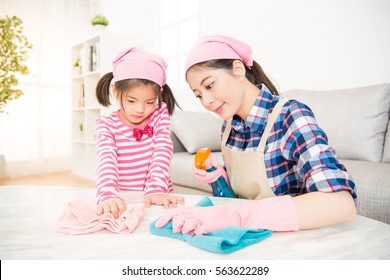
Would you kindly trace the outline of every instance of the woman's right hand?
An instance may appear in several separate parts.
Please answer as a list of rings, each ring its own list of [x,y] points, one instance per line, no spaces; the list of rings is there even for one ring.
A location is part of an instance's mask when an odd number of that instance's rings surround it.
[[[192,170],[195,177],[200,183],[206,184],[210,184],[214,182],[221,176],[223,176],[228,183],[227,176],[225,169],[218,163],[218,159],[212,152],[209,156],[210,161],[211,165],[215,167],[217,169],[216,170],[209,172],[196,168],[195,163],[196,162],[193,163]]]
[[[115,219],[119,218],[124,211],[126,210],[126,206],[125,202],[120,199],[114,199],[112,200],[104,201],[97,206],[97,215],[101,215],[104,213],[111,213]]]

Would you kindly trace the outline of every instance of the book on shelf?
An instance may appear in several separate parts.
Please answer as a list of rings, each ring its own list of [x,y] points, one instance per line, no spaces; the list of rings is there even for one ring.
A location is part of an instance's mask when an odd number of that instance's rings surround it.
[[[95,47],[95,65],[96,69],[94,70],[99,71],[100,69],[100,43],[98,42],[96,42]]]
[[[79,57],[80,57],[80,61],[79,64],[81,69],[80,70],[80,75],[82,75],[85,71],[84,67],[85,55],[85,49],[83,46],[80,50]]]
[[[79,108],[81,108],[85,107],[85,89],[84,84],[82,84],[80,85],[79,100]]]
[[[99,43],[96,43],[89,46],[89,71],[97,71],[99,66]]]

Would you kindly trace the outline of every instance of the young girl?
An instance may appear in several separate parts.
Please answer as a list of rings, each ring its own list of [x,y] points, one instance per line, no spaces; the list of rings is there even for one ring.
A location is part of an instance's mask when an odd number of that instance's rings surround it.
[[[172,219],[174,232],[204,234],[226,226],[239,225],[257,229],[267,229],[277,231],[294,231],[322,227],[352,220],[356,217],[354,182],[344,167],[337,161],[333,148],[329,146],[325,132],[319,127],[310,108],[300,102],[279,97],[278,90],[267,77],[260,66],[252,59],[250,47],[244,43],[226,36],[208,36],[200,39],[188,54],[186,65],[186,78],[195,95],[205,108],[221,116],[225,121],[222,128],[222,142],[221,147],[230,184],[234,192],[240,197],[255,200],[209,207],[181,207],[160,218],[156,226],[162,227]],[[204,183],[211,183],[224,174],[225,169],[218,165],[216,158],[211,160],[218,170],[210,173],[194,168],[194,173],[198,180]]]
[[[105,106],[110,106],[110,88],[120,103],[120,110],[114,112],[109,115],[98,118],[95,126],[97,158],[97,214],[111,212],[116,219],[126,208],[125,203],[119,194],[119,190],[127,190],[144,191],[144,201],[147,208],[152,204],[163,205],[167,207],[171,204],[183,203],[183,198],[179,196],[168,196],[173,190],[169,174],[169,168],[173,147],[170,137],[170,120],[169,115],[173,113],[176,102],[171,90],[166,83],[166,72],[167,64],[162,58],[135,48],[120,53],[113,63],[113,71],[104,75],[99,81],[96,88],[96,95],[99,103]]]

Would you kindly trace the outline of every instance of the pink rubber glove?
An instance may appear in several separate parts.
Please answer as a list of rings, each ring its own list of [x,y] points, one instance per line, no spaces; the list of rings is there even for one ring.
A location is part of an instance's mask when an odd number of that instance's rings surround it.
[[[297,211],[291,196],[286,196],[267,198],[261,200],[230,204],[226,204],[208,207],[199,207],[195,206],[189,207],[181,207],[173,210],[159,219],[156,223],[156,227],[161,228],[172,220],[172,225],[173,233],[186,233],[200,235],[205,234],[229,226],[242,226],[254,229],[266,229],[274,231],[299,231]]]
[[[205,184],[210,184],[214,182],[221,176],[225,177],[226,182],[229,182],[227,178],[227,175],[225,170],[218,162],[218,160],[216,156],[212,153],[208,156],[209,163],[217,169],[211,172],[208,172],[201,169],[196,168],[195,163],[194,161],[192,168],[194,175],[199,182]]]

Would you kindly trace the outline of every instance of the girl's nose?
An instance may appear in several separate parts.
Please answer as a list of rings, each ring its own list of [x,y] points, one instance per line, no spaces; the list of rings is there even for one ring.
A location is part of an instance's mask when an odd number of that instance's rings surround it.
[[[143,113],[144,111],[144,105],[142,104],[137,104],[136,108],[136,112],[139,113]]]

